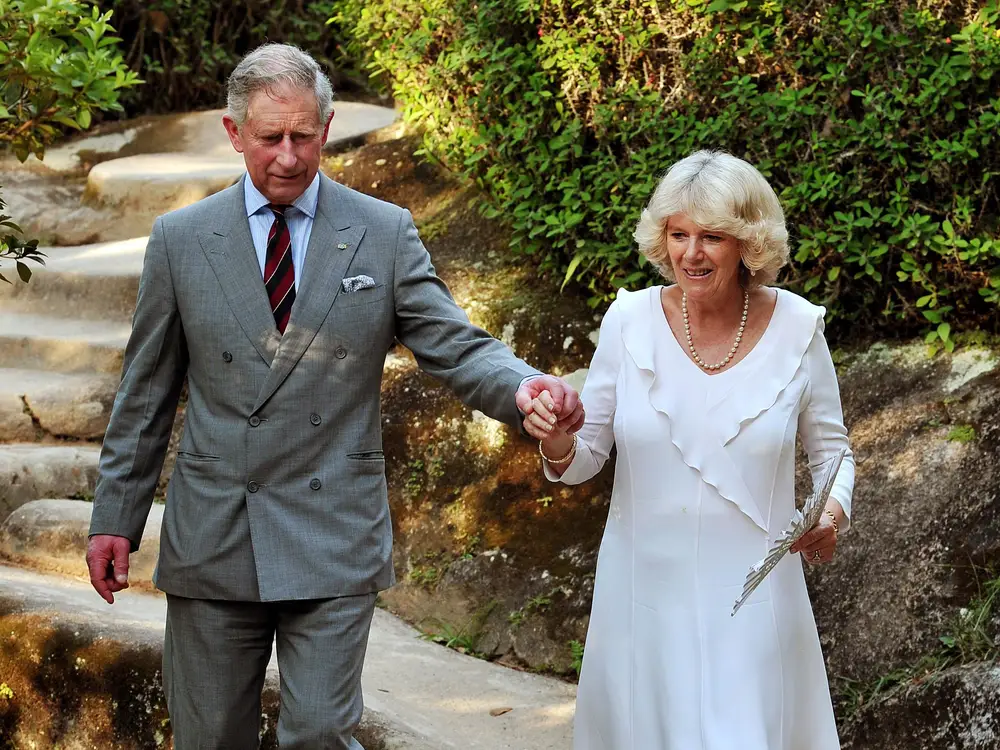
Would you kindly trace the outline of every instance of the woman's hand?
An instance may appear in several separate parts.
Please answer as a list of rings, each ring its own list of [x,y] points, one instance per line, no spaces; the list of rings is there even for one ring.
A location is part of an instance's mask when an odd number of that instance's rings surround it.
[[[569,430],[561,425],[553,411],[554,402],[548,390],[542,392],[532,400],[523,423],[525,431],[530,435],[540,441],[542,451],[545,456],[554,459],[560,459],[569,455],[574,446],[573,437]],[[565,469],[565,465],[560,465],[559,469]]]
[[[802,553],[806,561],[811,564],[829,563],[835,556],[838,539],[837,527],[840,521],[836,518],[836,510],[832,510],[828,507],[815,526],[805,534],[792,546],[790,551],[794,553]]]
[[[554,411],[554,399],[548,390],[544,390],[539,395],[532,399],[528,407],[523,410],[526,414],[523,424],[525,431],[534,438],[544,440],[568,433],[558,425],[558,419]]]

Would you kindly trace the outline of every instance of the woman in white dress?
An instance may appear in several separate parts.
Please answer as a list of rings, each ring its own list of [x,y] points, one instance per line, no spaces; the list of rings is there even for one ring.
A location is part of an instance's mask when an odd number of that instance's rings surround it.
[[[641,251],[674,285],[620,293],[603,319],[599,342],[582,395],[587,421],[575,436],[560,429],[545,392],[529,408],[524,427],[538,439],[548,479],[575,485],[594,477],[617,445],[614,490],[598,561],[592,612],[578,691],[574,750],[836,750],[840,749],[823,657],[800,562],[829,563],[849,523],[854,471],[833,363],[823,334],[824,310],[789,292],[768,286],[789,258],[783,212],[768,182],[750,164],[722,152],[698,152],[676,164],[659,184],[634,233]],[[762,558],[793,516],[796,434],[802,441],[815,479],[842,447],[848,449],[822,520],[783,559],[736,614],[731,614],[749,567]]]

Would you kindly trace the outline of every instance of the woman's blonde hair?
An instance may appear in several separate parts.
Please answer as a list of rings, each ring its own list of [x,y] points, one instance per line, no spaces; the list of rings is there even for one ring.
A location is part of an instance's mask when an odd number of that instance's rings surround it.
[[[703,228],[726,233],[739,240],[743,269],[740,276],[745,284],[769,284],[775,281],[780,270],[789,260],[788,236],[782,209],[774,191],[757,169],[747,162],[724,152],[703,150],[694,153],[673,165],[660,182],[641,216],[633,235],[641,251],[665,278],[674,281],[667,246],[666,224],[671,215],[683,214]]]

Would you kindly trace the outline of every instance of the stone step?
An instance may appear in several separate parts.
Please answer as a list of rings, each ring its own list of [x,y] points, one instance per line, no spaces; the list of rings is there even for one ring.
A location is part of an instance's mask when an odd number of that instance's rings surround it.
[[[3,738],[14,741],[13,747],[29,747],[47,750],[62,747],[128,750],[169,746],[170,732],[161,684],[162,647],[166,601],[161,597],[128,592],[118,595],[114,607],[108,607],[88,585],[5,567],[0,567],[0,626],[5,634],[5,647],[0,656],[0,674],[10,693],[3,702],[14,709],[3,714]],[[407,731],[373,709],[367,707],[357,737],[367,750],[438,750],[439,746]],[[261,750],[275,750],[279,692],[279,676],[273,655],[266,678],[263,698],[264,716]],[[52,727],[59,727],[58,741],[52,740]],[[46,655],[40,664],[38,654]]]
[[[85,560],[93,502],[82,500],[54,499],[41,499],[28,502],[14,510],[0,525],[0,559],[18,567],[85,581],[89,578]],[[164,508],[162,504],[154,503],[151,508],[138,552],[130,554],[129,575],[132,587],[144,591],[155,591],[152,580],[159,549],[159,538]]]
[[[0,296],[0,311],[36,315],[59,315],[71,311],[75,318],[105,320],[128,323],[131,319],[137,297],[139,278],[143,265],[147,236],[127,240],[70,247],[40,247],[46,255],[45,265],[30,264],[33,272],[29,283],[23,283],[14,272],[5,274],[12,282]]]
[[[45,436],[93,439],[102,437],[106,429],[120,376],[108,374],[66,373],[8,368],[0,368],[0,441],[29,441]]]
[[[95,489],[100,452],[99,446],[88,444],[18,444],[0,445],[0,523],[15,510],[26,503],[42,498],[84,496],[91,495]]]
[[[94,372],[112,374],[121,374],[122,356],[131,328],[128,322],[76,319],[4,311],[0,316],[0,367],[26,369],[39,369],[67,373]]]
[[[43,161],[29,155],[28,167],[43,167],[49,172],[75,172],[88,163],[151,153],[195,153],[210,158],[237,157],[222,125],[223,109],[196,112],[144,117],[122,124],[120,131],[79,137],[46,150]],[[365,103],[337,100],[334,105],[335,115],[328,133],[326,147],[331,148],[352,142],[369,133],[390,126],[398,120],[398,113],[393,109]],[[1,161],[0,166],[12,168],[17,166],[12,158]]]
[[[96,164],[89,172],[82,202],[87,205],[113,209],[116,213],[141,226],[149,227],[157,215],[188,205],[217,192],[237,181],[245,171],[243,157],[233,149],[222,123],[223,109],[187,115],[172,125],[179,136],[163,142],[156,151],[125,156]],[[327,147],[352,143],[368,133],[389,126],[397,120],[397,113],[391,109],[360,103],[343,102],[335,105],[335,115],[328,133]],[[147,135],[144,140],[152,147],[158,140]]]
[[[85,204],[113,208],[120,214],[141,215],[148,218],[149,227],[156,216],[191,204],[230,186],[239,179],[246,170],[241,155],[234,151],[231,156],[208,157],[198,153],[165,153],[147,154],[115,159],[95,165],[89,172],[83,199]]]
[[[115,725],[138,735],[116,738],[132,742],[127,747],[148,746],[165,718],[165,703],[159,688],[159,659],[165,619],[165,599],[127,590],[110,608],[86,584],[8,567],[0,567],[0,613],[0,632],[5,632],[5,647],[0,654],[0,670],[13,693],[22,725],[14,728],[25,737],[49,717],[22,709],[30,704],[55,705],[74,715],[59,716],[60,723],[80,736],[64,739],[63,746],[106,746],[97,733],[116,717]],[[385,611],[376,610],[363,674],[366,714],[359,738],[368,750],[569,750],[575,687],[553,679],[515,671],[451,651],[421,639],[419,633]],[[262,747],[273,748],[276,704],[276,665],[273,655],[264,699],[270,729]],[[40,687],[37,654],[46,654],[44,687]]]

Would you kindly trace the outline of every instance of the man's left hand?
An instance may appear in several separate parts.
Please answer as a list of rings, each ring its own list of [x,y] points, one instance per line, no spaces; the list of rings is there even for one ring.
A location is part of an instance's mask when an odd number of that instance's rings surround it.
[[[545,404],[549,411],[556,416],[559,427],[568,433],[574,433],[584,425],[585,413],[578,393],[563,379],[550,375],[541,375],[524,382],[517,391],[515,398],[518,407],[526,416],[533,412],[533,400],[538,397],[552,401]]]

